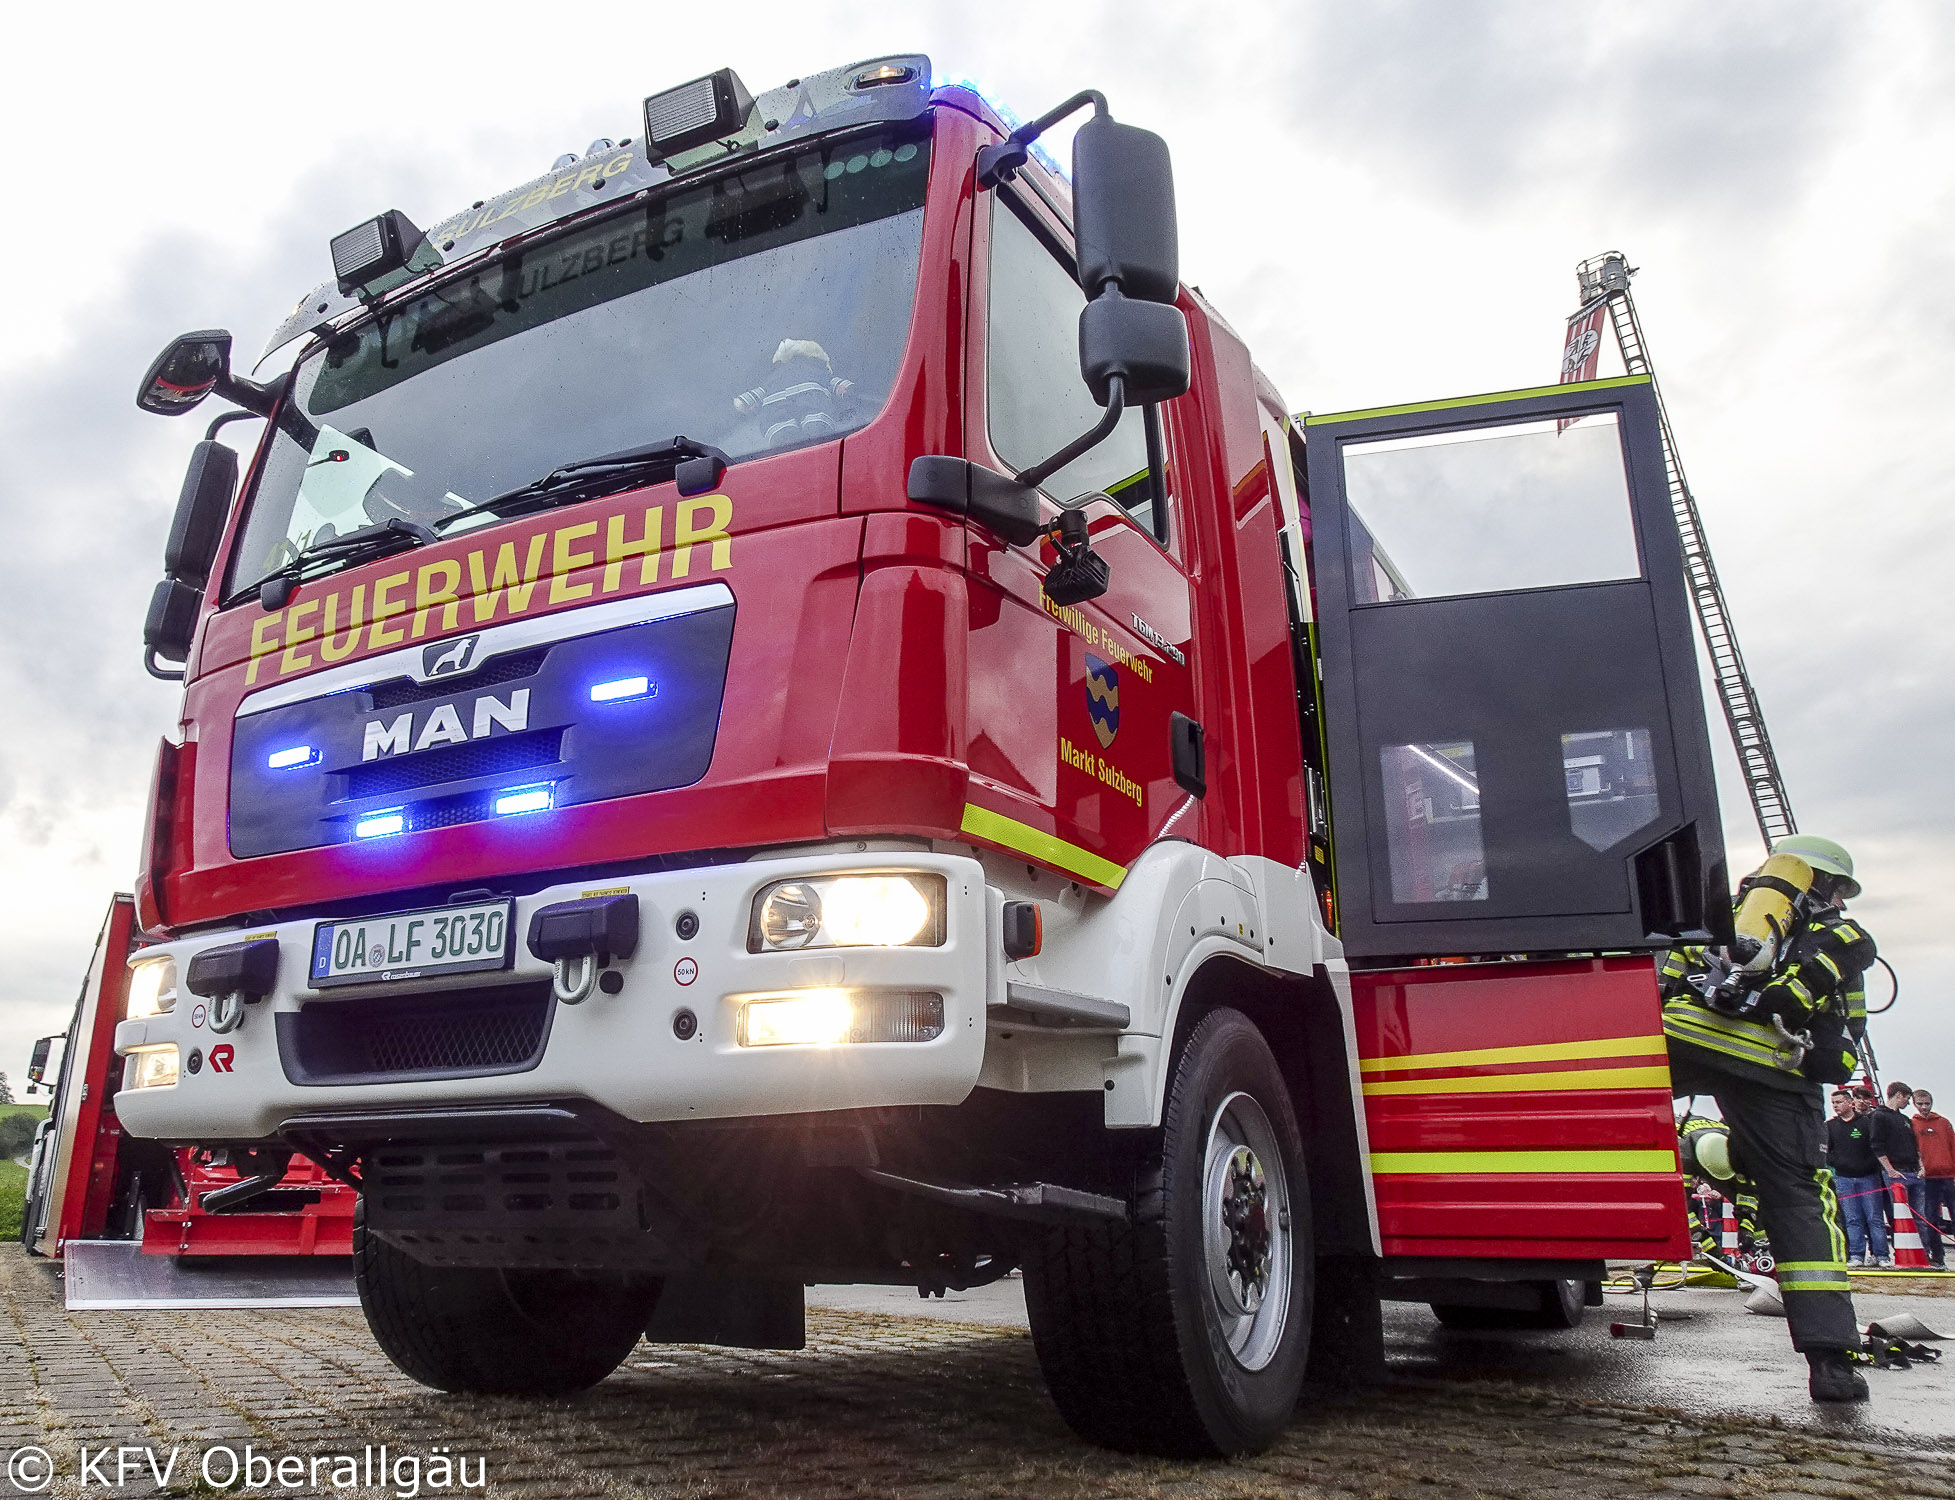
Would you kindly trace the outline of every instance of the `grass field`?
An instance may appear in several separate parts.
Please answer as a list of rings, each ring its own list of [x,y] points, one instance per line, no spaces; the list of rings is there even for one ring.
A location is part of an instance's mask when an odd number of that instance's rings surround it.
[[[26,1181],[26,1170],[9,1158],[0,1159],[0,1241],[17,1239],[20,1232]],[[18,1115],[25,1115],[37,1120],[46,1115],[45,1106],[37,1105],[0,1105],[0,1118]]]

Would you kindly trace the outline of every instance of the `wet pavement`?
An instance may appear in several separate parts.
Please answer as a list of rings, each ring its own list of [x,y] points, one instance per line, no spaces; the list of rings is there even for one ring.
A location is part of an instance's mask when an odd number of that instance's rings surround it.
[[[1660,1327],[1655,1341],[1616,1340],[1609,1335],[1609,1322],[1634,1318],[1640,1298],[1610,1294],[1605,1308],[1590,1309],[1581,1327],[1565,1333],[1472,1333],[1443,1329],[1423,1304],[1386,1305],[1387,1357],[1392,1377],[1490,1389],[1516,1386],[1599,1402],[1678,1411],[1697,1417],[1774,1420],[1794,1429],[1852,1439],[1857,1434],[1955,1453],[1955,1298],[1856,1291],[1856,1313],[1862,1323],[1908,1311],[1945,1336],[1943,1361],[1895,1371],[1867,1369],[1873,1400],[1861,1407],[1818,1406],[1808,1398],[1805,1361],[1791,1350],[1783,1318],[1748,1313],[1741,1291],[1694,1288],[1651,1294]],[[1005,1327],[1026,1326],[1020,1282],[1010,1280],[926,1302],[910,1291],[867,1287],[823,1288],[810,1291],[810,1305]]]

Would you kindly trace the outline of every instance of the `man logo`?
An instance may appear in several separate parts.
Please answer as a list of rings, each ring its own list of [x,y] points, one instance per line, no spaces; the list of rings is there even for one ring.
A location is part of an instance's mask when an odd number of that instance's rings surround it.
[[[476,648],[481,638],[479,634],[472,634],[453,641],[429,646],[423,649],[423,674],[425,680],[462,673],[468,670]]]
[[[1119,728],[1119,679],[1116,667],[1086,652],[1085,656],[1086,672],[1085,684],[1088,714],[1099,742],[1103,749],[1111,747]]]

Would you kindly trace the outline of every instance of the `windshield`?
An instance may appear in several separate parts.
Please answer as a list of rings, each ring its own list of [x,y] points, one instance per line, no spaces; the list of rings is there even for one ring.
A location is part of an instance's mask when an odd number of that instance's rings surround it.
[[[547,475],[555,466],[683,435],[740,459],[828,440],[870,421],[889,395],[907,332],[916,281],[928,160],[928,139],[913,129],[833,140],[660,198],[512,254],[388,311],[311,355],[298,367],[292,407],[274,439],[230,573],[229,591],[252,585],[309,547],[397,517],[455,532],[495,520],[465,514],[476,505]]]

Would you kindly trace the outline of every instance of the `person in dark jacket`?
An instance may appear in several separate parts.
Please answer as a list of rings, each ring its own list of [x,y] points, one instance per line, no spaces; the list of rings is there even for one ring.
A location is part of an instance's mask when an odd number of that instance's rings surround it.
[[[1836,1095],[1835,1115],[1827,1124],[1827,1161],[1835,1176],[1833,1185],[1844,1220],[1849,1266],[1890,1265],[1886,1220],[1882,1208],[1885,1192],[1880,1163],[1874,1148],[1875,1128],[1873,1120],[1874,1096],[1872,1090],[1863,1086],[1852,1091],[1843,1116]]]
[[[1847,900],[1860,894],[1848,852],[1829,839],[1796,834],[1775,843],[1770,860],[1740,888],[1739,933],[1745,936],[1753,909],[1777,905],[1770,943],[1752,939],[1744,951],[1713,954],[1699,947],[1673,950],[1662,965],[1663,1019],[1675,1094],[1713,1096],[1730,1131],[1734,1158],[1754,1183],[1777,1261],[1778,1282],[1794,1347],[1808,1359],[1810,1395],[1817,1401],[1865,1401],[1868,1386],[1853,1364],[1860,1345],[1834,1179],[1825,1161],[1826,1135],[1816,1084],[1847,1082],[1857,1065],[1856,1037],[1864,1027],[1864,975],[1877,954],[1872,938],[1843,912]]]
[[[1913,1124],[1905,1112],[1911,1106],[1914,1092],[1909,1085],[1897,1081],[1889,1084],[1886,1091],[1887,1105],[1874,1111],[1874,1149],[1887,1185],[1902,1184],[1925,1251],[1932,1264],[1941,1265],[1944,1257],[1942,1238],[1933,1221],[1922,1172],[1922,1163]]]

